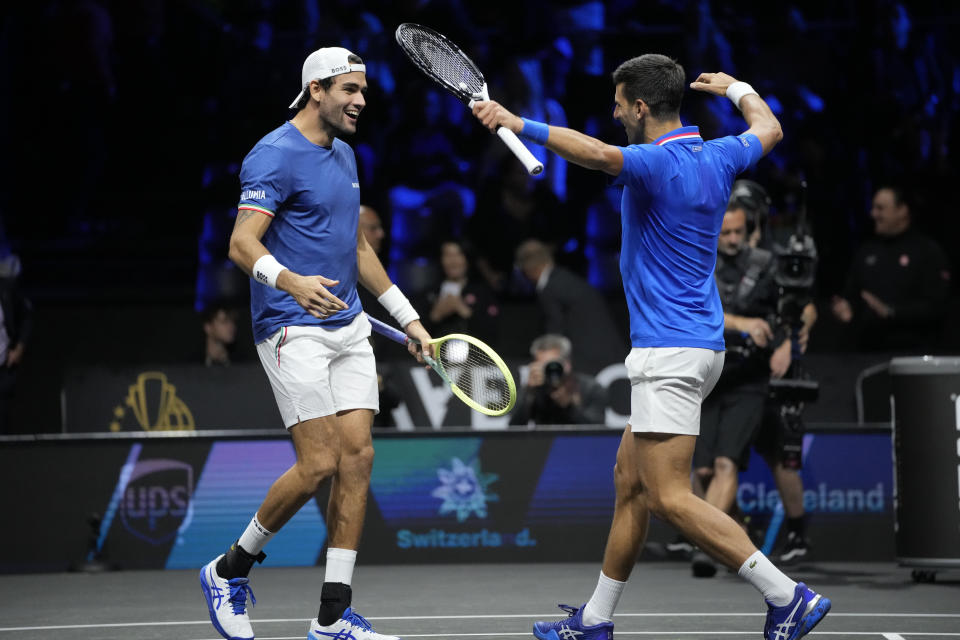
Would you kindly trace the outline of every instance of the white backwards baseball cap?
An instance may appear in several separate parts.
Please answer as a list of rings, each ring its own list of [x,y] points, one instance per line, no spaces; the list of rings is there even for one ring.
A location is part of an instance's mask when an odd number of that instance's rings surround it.
[[[301,77],[301,91],[288,108],[294,109],[305,93],[309,91],[309,85],[311,81],[324,79],[338,75],[355,71],[365,72],[366,68],[364,64],[351,63],[348,58],[352,53],[347,49],[340,47],[329,47],[319,49],[308,56],[303,65]]]

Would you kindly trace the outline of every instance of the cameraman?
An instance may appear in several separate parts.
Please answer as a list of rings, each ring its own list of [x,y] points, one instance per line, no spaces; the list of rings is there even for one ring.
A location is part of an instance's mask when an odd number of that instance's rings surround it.
[[[802,465],[803,403],[786,390],[775,391],[772,386],[767,400],[762,421],[754,443],[755,450],[761,455],[771,472],[784,509],[786,529],[786,539],[776,556],[781,564],[793,563],[805,558],[809,551],[806,533],[806,516],[803,498],[803,485],[799,471]],[[795,235],[790,238],[786,248],[777,248],[781,264],[777,265],[776,279],[779,285],[778,318],[793,335],[791,364],[783,378],[801,380],[806,377],[801,368],[800,357],[806,350],[811,331],[819,316],[812,300],[816,262],[816,247],[805,226],[805,213],[803,213]],[[760,203],[755,217],[760,221],[755,234],[750,237],[751,246],[773,246],[771,240],[763,233],[770,200],[761,186],[750,181],[738,181],[746,184],[741,190],[741,202],[749,208],[752,203]],[[807,400],[816,399],[816,392]]]
[[[776,263],[772,252],[750,246],[748,239],[748,220],[754,212],[748,212],[739,200],[733,199],[728,205],[720,231],[715,275],[724,311],[725,339],[727,350],[722,374],[714,390],[703,402],[700,436],[697,440],[694,459],[695,479],[708,484],[703,499],[726,513],[733,513],[736,500],[739,471],[746,469],[751,445],[762,421],[770,376],[782,378],[791,364],[791,342],[788,331],[777,323],[778,286],[775,279]],[[709,577],[717,573],[713,561],[701,551],[693,554],[693,574],[698,577]]]
[[[529,365],[529,372],[526,384],[521,390],[521,396],[510,424],[602,424],[607,403],[607,390],[591,376],[573,371],[571,359],[571,343],[568,338],[555,334],[546,334],[535,339],[531,345],[530,352],[534,359]]]

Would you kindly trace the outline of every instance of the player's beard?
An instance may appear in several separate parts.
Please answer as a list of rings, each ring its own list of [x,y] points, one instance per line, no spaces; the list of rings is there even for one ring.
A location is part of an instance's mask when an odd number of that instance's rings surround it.
[[[643,144],[645,141],[646,118],[642,118],[632,127],[625,126],[628,142],[630,144]]]
[[[320,123],[321,127],[330,133],[332,137],[336,137],[341,138],[353,135],[356,131],[356,123],[355,121],[353,129],[349,129],[345,121],[347,117],[342,107],[334,113],[326,113],[322,112],[320,115]]]

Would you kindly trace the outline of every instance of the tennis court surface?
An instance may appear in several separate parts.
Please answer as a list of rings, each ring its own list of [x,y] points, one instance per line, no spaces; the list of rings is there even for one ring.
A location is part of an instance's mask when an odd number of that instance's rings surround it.
[[[533,621],[562,617],[558,602],[579,605],[590,596],[599,572],[599,563],[358,566],[354,576],[354,606],[380,632],[408,638],[529,638]],[[0,640],[32,640],[56,638],[112,640],[134,638],[144,640],[216,640],[220,638],[208,620],[196,570],[130,571],[96,574],[40,574],[0,576]],[[889,640],[960,637],[960,571],[940,572],[934,584],[914,584],[908,570],[889,563],[811,563],[789,570],[790,576],[808,583],[833,600],[833,609],[810,637]],[[713,579],[693,579],[685,563],[655,562],[638,564],[614,618],[616,636],[660,639],[761,638],[765,610],[757,593],[733,574],[722,571]],[[309,619],[316,614],[323,567],[287,568],[256,567],[250,577],[258,604],[250,612],[258,640],[304,640]]]

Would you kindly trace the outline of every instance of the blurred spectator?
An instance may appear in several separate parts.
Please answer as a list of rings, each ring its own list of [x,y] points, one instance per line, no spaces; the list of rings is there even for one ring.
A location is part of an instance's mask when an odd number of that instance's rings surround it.
[[[532,422],[536,424],[602,424],[607,403],[607,390],[590,375],[574,371],[571,359],[571,341],[562,335],[547,334],[536,338],[531,345],[530,352],[534,359],[528,366],[528,375],[525,385],[521,388],[516,408],[510,423],[520,425]]]
[[[32,304],[22,293],[19,286],[19,277],[21,270],[20,258],[6,249],[0,249],[0,308],[2,319],[0,326],[0,402],[0,435],[9,431],[9,417],[15,390],[19,365],[22,361],[32,328]]]
[[[359,212],[359,221],[360,229],[368,243],[379,257],[381,254],[385,232],[380,218],[377,212],[372,207],[365,205],[361,205]]]
[[[623,361],[629,350],[620,337],[622,333],[613,322],[605,300],[585,279],[566,268],[555,264],[549,248],[539,240],[526,240],[516,250],[516,265],[525,278],[535,285],[541,309],[545,317],[545,330],[549,333],[563,335],[573,340],[573,359],[586,371],[595,371],[610,364]]]
[[[497,323],[500,310],[494,294],[480,278],[474,276],[465,246],[461,241],[447,240],[441,244],[440,261],[444,280],[437,289],[428,294],[423,309],[429,309],[426,323],[431,335],[438,337],[453,333],[465,333],[490,343],[496,343]]]
[[[950,266],[942,249],[934,240],[912,228],[910,208],[900,188],[885,186],[875,192],[871,213],[874,223],[875,237],[867,241],[856,254],[850,268],[842,295],[833,297],[832,314],[842,323],[852,325],[858,347],[870,351],[925,350],[937,347],[941,323],[950,288]]]
[[[203,327],[205,338],[205,353],[204,362],[207,367],[224,367],[231,365],[231,355],[236,342],[237,328],[236,310],[224,304],[212,304],[202,313]]]
[[[475,244],[478,252],[477,268],[493,289],[498,292],[517,293],[511,290],[510,276],[512,272],[514,255],[519,244],[530,237],[560,247],[575,235],[569,218],[561,208],[559,201],[545,182],[533,179],[518,160],[511,154],[506,154],[500,164],[498,169],[480,189],[476,212],[467,224],[467,234]]]

